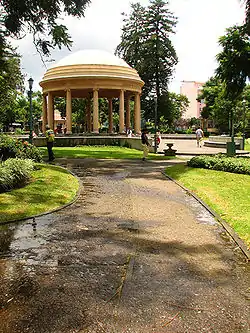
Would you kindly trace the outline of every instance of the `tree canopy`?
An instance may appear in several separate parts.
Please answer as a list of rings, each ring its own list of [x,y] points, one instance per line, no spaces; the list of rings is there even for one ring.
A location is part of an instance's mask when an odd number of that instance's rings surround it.
[[[169,5],[168,1],[158,0],[150,0],[149,7],[144,7],[137,3],[131,5],[131,11],[130,15],[124,15],[124,24],[122,29],[121,42],[117,47],[116,52],[123,59],[137,70],[140,76],[145,83],[142,95],[142,107],[145,112],[146,118],[153,118],[154,103],[153,97],[157,96],[158,106],[157,104],[158,114],[158,118],[166,112],[164,109],[163,96],[167,97],[168,89],[168,85],[178,60],[176,53],[170,38],[174,33],[174,27],[176,26],[177,20],[169,9]]]
[[[245,30],[244,26],[234,26],[227,29],[227,34],[219,38],[219,43],[223,50],[217,55],[218,66],[216,70],[216,74],[221,81],[225,83],[226,93],[236,98],[241,94],[246,84],[246,80],[250,78],[250,44],[249,37]]]
[[[227,133],[231,130],[229,120],[232,115],[234,119],[234,128],[236,132],[243,132],[248,123],[250,124],[250,115],[248,111],[247,111],[250,105],[250,85],[246,85],[242,92],[241,99],[236,100],[228,95],[226,91],[226,87],[225,83],[221,81],[216,77],[212,77],[207,81],[203,87],[202,91],[198,98],[200,100],[204,100],[205,106],[203,109],[201,114],[203,118],[208,119],[208,118],[213,120],[220,133],[227,132]],[[234,113],[232,114],[231,110],[234,110]],[[244,100],[246,105],[242,102]]]
[[[39,51],[46,55],[50,54],[50,50],[56,46],[60,48],[63,46],[70,47],[72,43],[66,26],[59,22],[59,19],[66,15],[77,17],[82,17],[87,6],[90,2],[90,0],[50,0],[46,1],[40,0],[24,0],[20,1],[14,0],[3,0],[0,5],[0,33],[1,37],[0,44],[3,43],[4,38],[8,36],[18,38],[23,38],[26,33],[32,33],[33,35],[35,45]]]

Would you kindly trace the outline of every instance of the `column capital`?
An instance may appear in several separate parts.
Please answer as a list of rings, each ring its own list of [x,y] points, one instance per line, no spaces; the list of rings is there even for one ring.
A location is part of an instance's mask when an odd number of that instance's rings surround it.
[[[97,91],[98,93],[99,89],[100,88],[93,88],[93,92]]]

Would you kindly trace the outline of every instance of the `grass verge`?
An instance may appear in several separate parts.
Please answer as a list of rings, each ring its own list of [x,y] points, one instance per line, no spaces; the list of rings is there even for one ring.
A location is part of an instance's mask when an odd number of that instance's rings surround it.
[[[245,150],[250,151],[250,138],[248,138],[245,142]]]
[[[60,207],[72,201],[76,194],[79,187],[78,180],[64,169],[57,166],[38,164],[39,170],[34,171],[32,181],[26,186],[22,188],[13,190],[12,191],[0,194],[0,222],[10,221],[16,219],[24,218],[43,213]]]
[[[80,147],[53,147],[53,151],[55,155],[55,158],[86,158],[107,159],[141,159],[144,152],[137,150],[123,147],[115,146],[82,146]],[[161,154],[156,154],[150,153],[147,159],[161,160],[175,158],[173,157],[167,157]],[[41,149],[44,158],[47,158],[47,152],[46,148],[42,147]]]
[[[230,225],[246,243],[250,247],[250,203],[249,199],[250,195],[250,175],[235,174],[219,171],[193,168],[182,165],[177,165],[166,169],[166,174],[170,176],[182,184],[196,194]]]

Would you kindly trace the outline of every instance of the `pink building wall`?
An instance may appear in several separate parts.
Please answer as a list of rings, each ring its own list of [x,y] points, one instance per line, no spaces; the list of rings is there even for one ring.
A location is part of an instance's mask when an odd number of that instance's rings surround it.
[[[197,101],[197,98],[202,89],[202,87],[204,84],[203,82],[189,81],[182,81],[181,89],[180,90],[181,94],[185,95],[188,99],[190,103],[188,108],[186,112],[183,116],[183,118],[188,119],[193,117],[198,118],[200,118],[200,115],[202,108],[206,105]]]

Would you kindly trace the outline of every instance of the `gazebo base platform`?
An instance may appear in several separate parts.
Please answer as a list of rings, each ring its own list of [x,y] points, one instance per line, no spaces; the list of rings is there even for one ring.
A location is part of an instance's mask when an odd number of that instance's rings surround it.
[[[125,135],[111,134],[107,135],[101,134],[95,135],[97,134],[76,135],[72,134],[74,135],[56,136],[55,141],[55,146],[60,147],[71,147],[87,145],[91,146],[95,145],[118,146],[132,148],[139,150],[142,150],[141,140],[140,136],[131,137],[131,138]],[[45,137],[35,137],[33,141],[35,146],[40,147],[46,146],[46,141]]]

